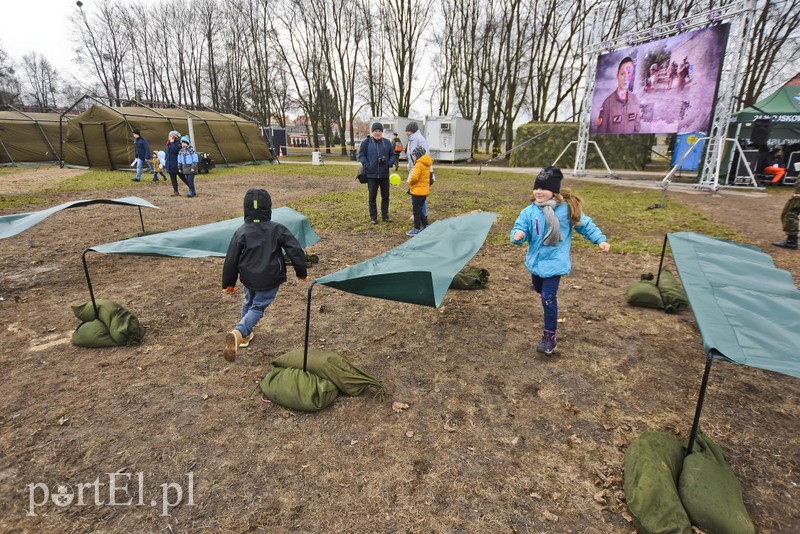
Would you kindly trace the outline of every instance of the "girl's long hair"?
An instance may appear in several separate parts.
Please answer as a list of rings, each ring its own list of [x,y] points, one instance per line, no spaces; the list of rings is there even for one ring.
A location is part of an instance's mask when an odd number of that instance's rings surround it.
[[[559,204],[565,202],[567,203],[569,210],[569,216],[572,227],[578,224],[583,213],[582,208],[582,198],[568,189],[564,189],[559,193],[554,193],[554,197]],[[531,197],[531,201],[534,202],[535,198],[532,193]]]

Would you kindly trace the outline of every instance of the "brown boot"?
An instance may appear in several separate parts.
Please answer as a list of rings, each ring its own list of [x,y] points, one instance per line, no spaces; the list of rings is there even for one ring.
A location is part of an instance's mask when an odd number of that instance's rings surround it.
[[[224,358],[228,361],[231,362],[235,361],[237,350],[243,339],[241,333],[237,329],[233,329],[232,331],[226,334],[225,341],[226,345],[223,354]]]
[[[254,332],[251,332],[248,336],[244,337],[239,344],[239,348],[243,348],[248,347],[250,342],[254,337]]]

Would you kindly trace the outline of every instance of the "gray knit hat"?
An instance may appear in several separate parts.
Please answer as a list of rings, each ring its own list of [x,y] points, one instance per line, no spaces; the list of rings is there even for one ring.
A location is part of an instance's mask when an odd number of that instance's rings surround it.
[[[419,129],[417,122],[413,121],[406,126],[406,127],[405,131],[409,132],[416,133]]]
[[[174,130],[169,132],[168,137],[174,137],[179,139],[181,136],[181,134],[177,131]]]

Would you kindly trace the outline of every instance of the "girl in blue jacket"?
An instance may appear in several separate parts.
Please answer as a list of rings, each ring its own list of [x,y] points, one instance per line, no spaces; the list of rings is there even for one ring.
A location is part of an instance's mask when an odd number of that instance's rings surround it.
[[[556,347],[556,332],[558,315],[557,294],[561,276],[571,272],[570,250],[573,229],[593,243],[598,245],[602,253],[611,249],[606,237],[590,218],[582,213],[582,199],[566,190],[562,194],[560,188],[563,175],[558,167],[545,167],[536,178],[530,205],[522,210],[511,231],[510,238],[512,244],[521,245],[528,241],[528,249],[525,264],[532,276],[533,289],[540,295],[544,313],[544,331],[536,350],[551,355]]]

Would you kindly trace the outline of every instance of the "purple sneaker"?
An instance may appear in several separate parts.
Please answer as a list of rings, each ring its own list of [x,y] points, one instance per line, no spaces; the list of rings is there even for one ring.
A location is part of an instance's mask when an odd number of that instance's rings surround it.
[[[556,338],[555,334],[544,334],[537,347],[536,351],[542,353],[548,354],[552,354],[555,350],[557,345]]]

